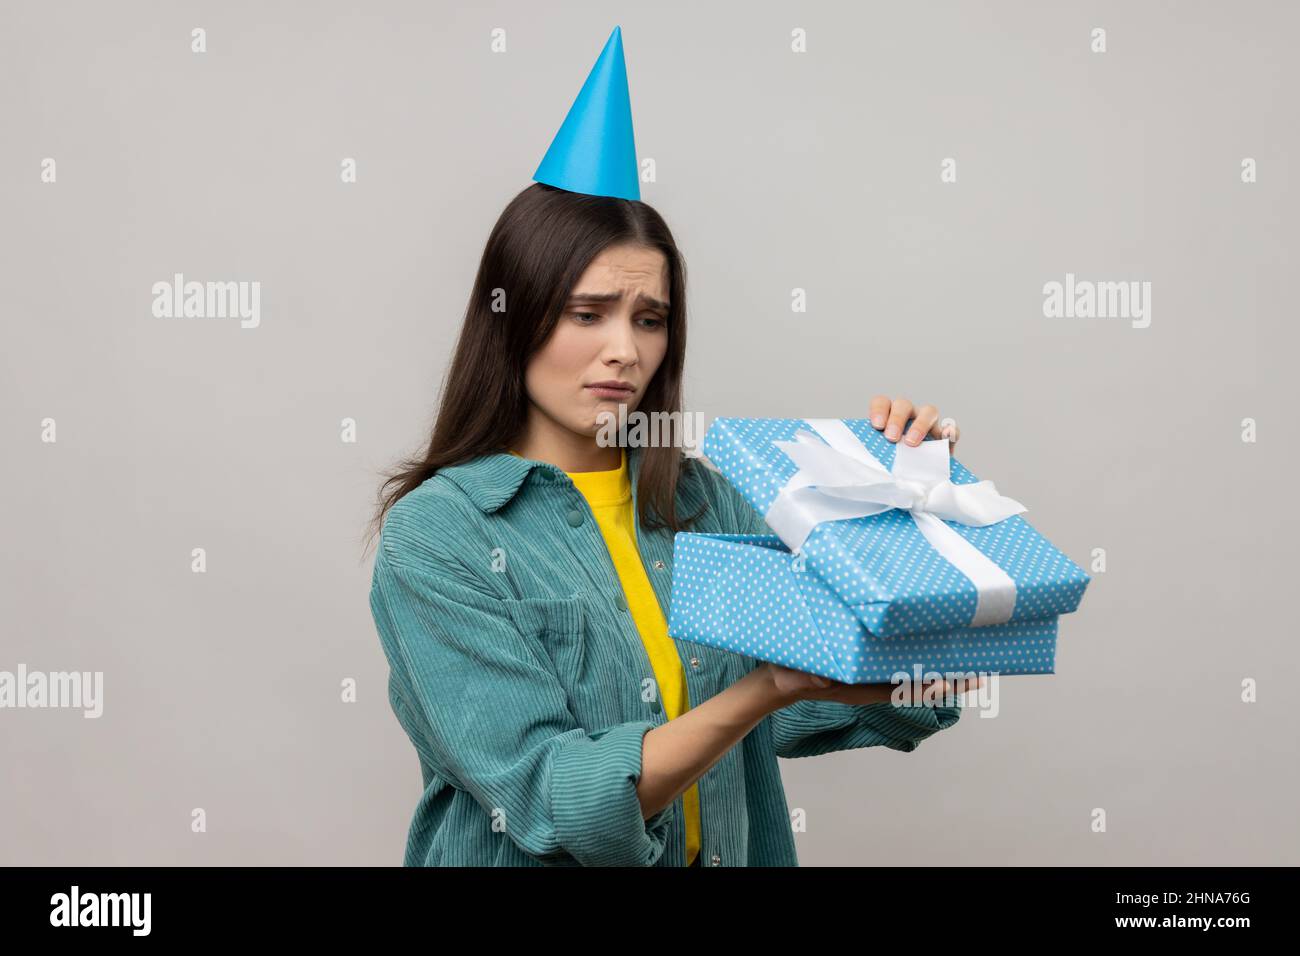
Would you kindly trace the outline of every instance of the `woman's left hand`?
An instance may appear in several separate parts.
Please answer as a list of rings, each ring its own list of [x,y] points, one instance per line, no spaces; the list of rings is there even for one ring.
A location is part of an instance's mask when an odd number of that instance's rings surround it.
[[[913,421],[904,438],[907,444],[915,446],[920,443],[927,434],[935,438],[947,437],[950,441],[950,451],[959,438],[959,430],[955,422],[950,420],[941,425],[937,408],[932,405],[923,405],[916,409],[907,398],[897,397],[892,399],[884,395],[876,395],[871,399],[869,416],[875,429],[884,429],[885,438],[896,442],[903,434],[908,422]]]

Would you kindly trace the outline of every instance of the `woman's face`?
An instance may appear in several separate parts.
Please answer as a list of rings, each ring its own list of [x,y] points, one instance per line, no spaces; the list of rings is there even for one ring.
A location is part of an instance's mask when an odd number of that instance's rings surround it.
[[[603,250],[580,277],[548,341],[532,358],[525,372],[525,387],[534,406],[549,421],[581,436],[594,436],[601,426],[600,412],[617,414],[621,403],[629,414],[638,407],[668,348],[669,279],[665,257],[659,250],[637,245],[617,245]],[[598,389],[598,383],[622,383],[628,388]]]

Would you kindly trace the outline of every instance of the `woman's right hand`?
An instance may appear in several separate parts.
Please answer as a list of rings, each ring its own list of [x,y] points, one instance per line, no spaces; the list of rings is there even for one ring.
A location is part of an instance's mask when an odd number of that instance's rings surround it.
[[[767,668],[778,709],[803,699],[821,699],[856,705],[890,703],[897,685],[891,683],[849,684],[816,675],[798,671],[771,662],[763,662],[760,666]],[[949,696],[980,688],[984,683],[983,675],[972,679],[963,678],[953,681],[941,679],[933,697],[936,704],[942,706]],[[919,700],[931,699],[929,695],[920,695],[937,682],[931,681],[916,692]]]

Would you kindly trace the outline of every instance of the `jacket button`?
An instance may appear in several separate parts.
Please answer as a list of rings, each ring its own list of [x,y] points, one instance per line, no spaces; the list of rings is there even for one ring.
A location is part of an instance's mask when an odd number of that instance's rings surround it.
[[[653,565],[656,570],[664,570],[666,566],[662,560],[655,560]]]
[[[620,611],[628,611],[628,605],[624,595],[620,593],[616,597],[615,601],[616,605]]]
[[[583,522],[584,518],[582,513],[579,509],[575,509],[568,512],[566,519],[569,525],[575,528],[580,526]]]
[[[713,854],[711,857],[711,866],[719,866],[721,862],[721,857],[717,854]]]
[[[697,669],[700,667],[700,660],[696,657],[691,657],[690,660],[690,664],[692,668]]]

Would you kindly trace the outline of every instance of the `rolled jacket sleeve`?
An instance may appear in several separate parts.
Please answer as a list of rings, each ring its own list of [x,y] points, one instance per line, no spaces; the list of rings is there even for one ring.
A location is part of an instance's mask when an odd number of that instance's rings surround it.
[[[927,737],[956,723],[961,716],[961,705],[947,707],[885,703],[854,705],[833,701],[804,699],[772,713],[774,746],[777,756],[791,758],[813,756],[833,752],[877,746],[910,753]]]
[[[454,561],[408,563],[381,549],[375,563],[371,603],[390,665],[400,671],[428,730],[424,749],[437,772],[458,789],[466,790],[523,851],[546,863],[651,866],[662,856],[675,803],[644,819],[635,787],[641,775],[643,737],[655,724],[637,720],[590,731],[578,726],[569,709],[567,695],[539,640],[517,624],[502,600],[484,590]]]

